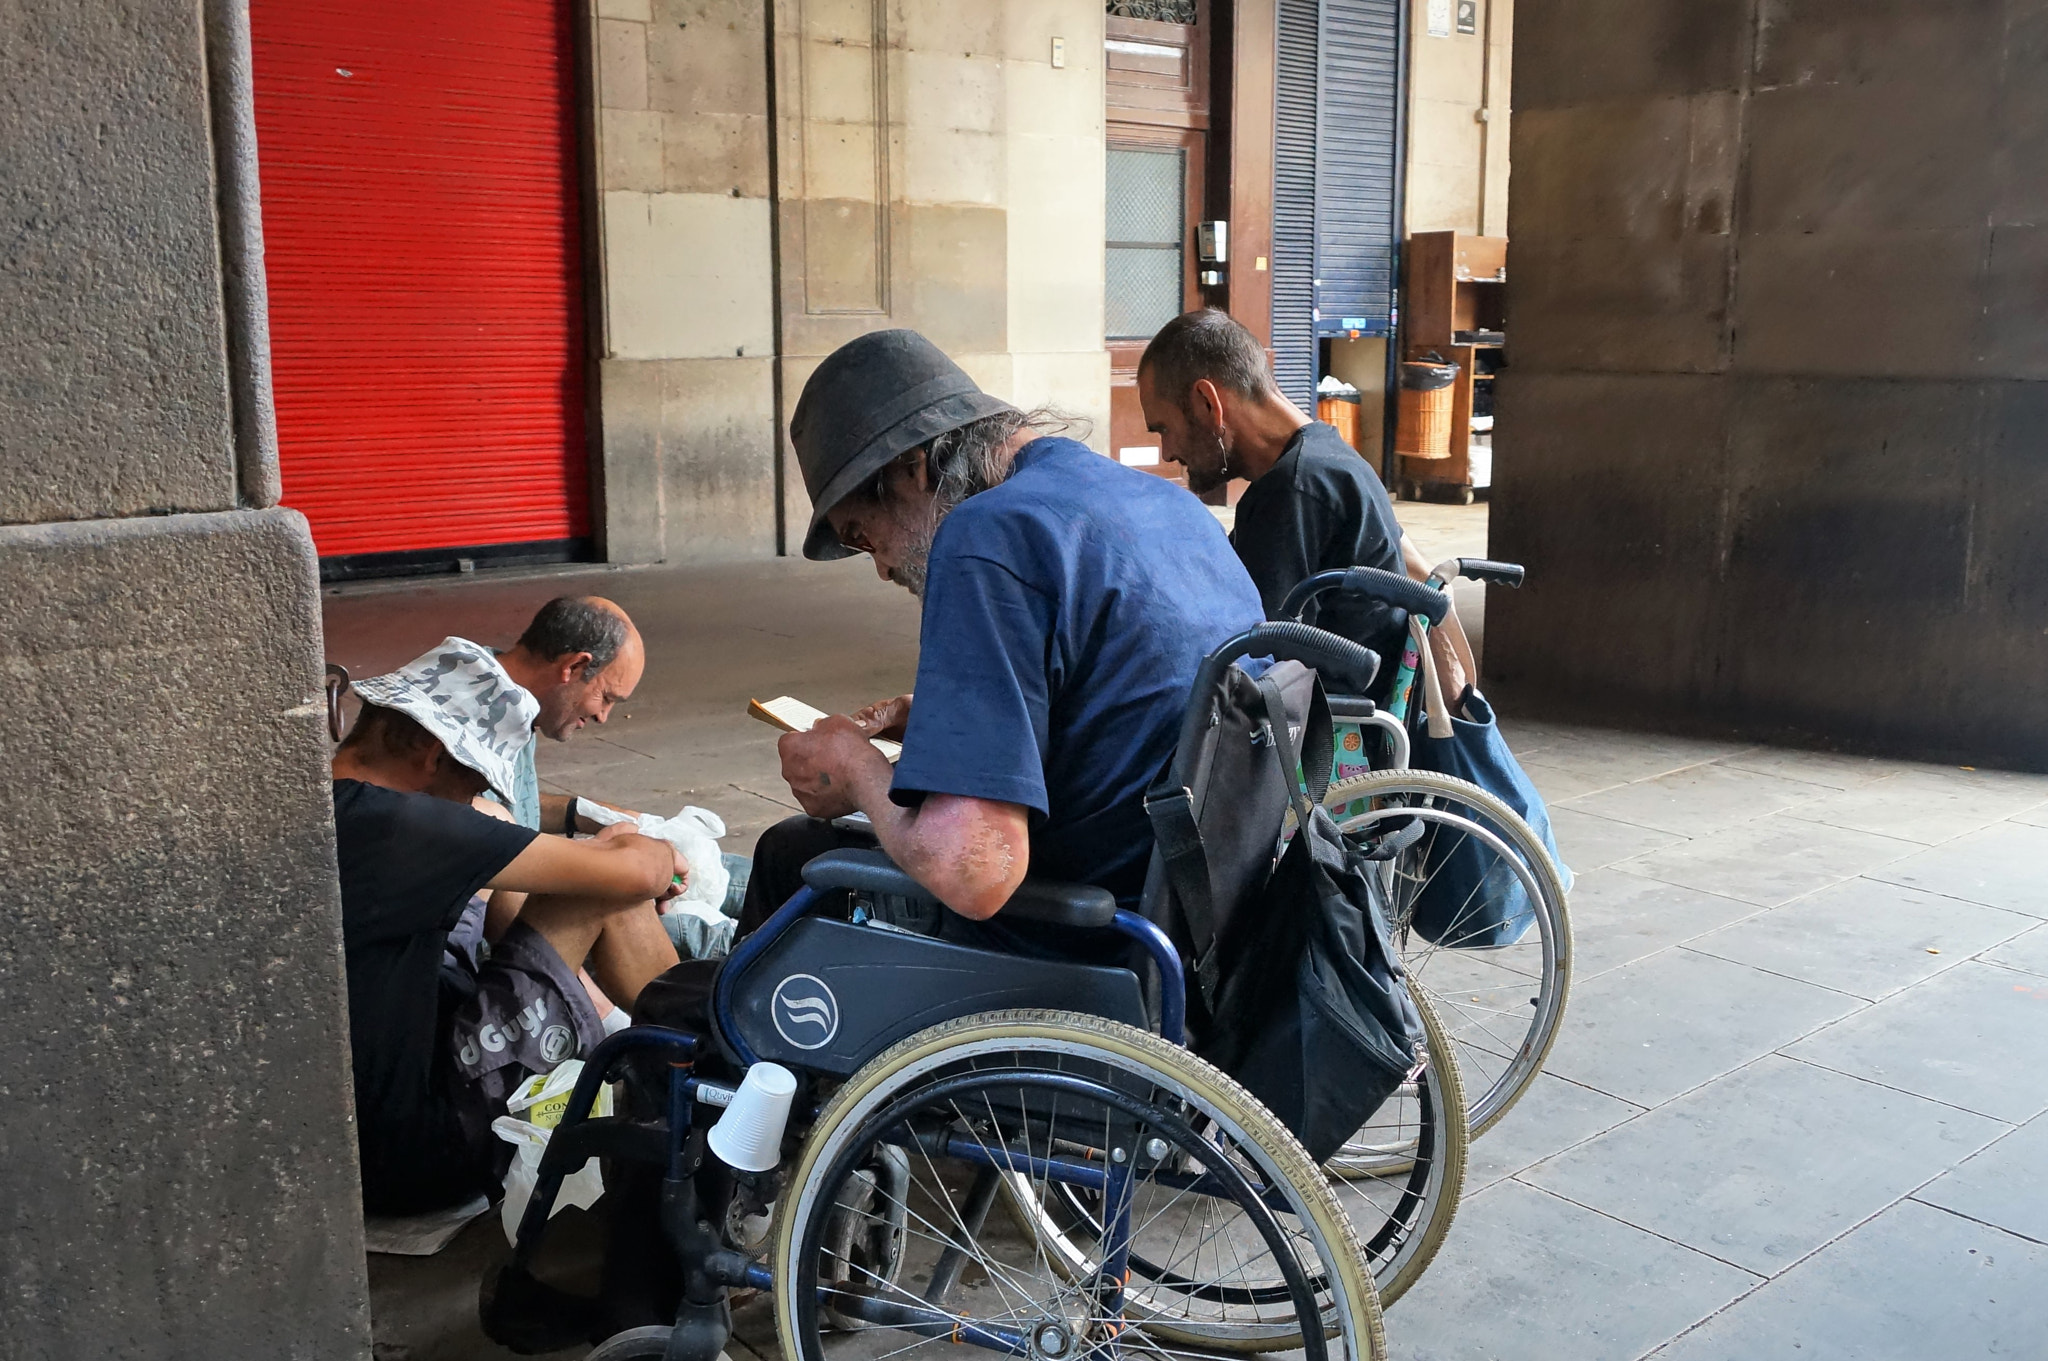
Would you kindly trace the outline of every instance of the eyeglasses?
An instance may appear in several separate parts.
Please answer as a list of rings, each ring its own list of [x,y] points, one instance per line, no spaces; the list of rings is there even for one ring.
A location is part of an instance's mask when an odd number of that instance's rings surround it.
[[[840,544],[852,553],[874,555],[875,547],[872,540],[856,525],[850,528],[850,532],[838,535]]]

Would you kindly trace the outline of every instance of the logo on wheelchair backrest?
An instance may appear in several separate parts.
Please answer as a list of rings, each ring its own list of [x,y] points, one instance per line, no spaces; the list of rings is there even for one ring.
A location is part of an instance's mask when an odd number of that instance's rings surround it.
[[[799,973],[784,978],[773,993],[770,1006],[772,1020],[777,1031],[786,1042],[801,1050],[816,1050],[828,1044],[836,1035],[840,1022],[839,1008],[834,994],[822,980],[812,975]]]

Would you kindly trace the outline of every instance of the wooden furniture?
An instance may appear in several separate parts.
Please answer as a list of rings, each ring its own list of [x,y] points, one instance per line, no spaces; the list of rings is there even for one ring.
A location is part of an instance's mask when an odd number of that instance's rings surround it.
[[[1454,387],[1449,457],[1442,459],[1402,458],[1396,487],[1410,498],[1445,497],[1468,504],[1474,497],[1469,454],[1474,396],[1479,385],[1491,384],[1491,374],[1478,372],[1480,352],[1498,349],[1503,343],[1506,238],[1474,236],[1443,231],[1411,235],[1403,252],[1403,302],[1401,320],[1401,353],[1405,359],[1424,359],[1434,354],[1460,367]]]

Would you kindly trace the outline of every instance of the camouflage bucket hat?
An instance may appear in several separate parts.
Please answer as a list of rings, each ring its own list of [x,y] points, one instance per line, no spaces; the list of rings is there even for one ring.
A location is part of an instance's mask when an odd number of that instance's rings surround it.
[[[454,758],[480,774],[509,803],[514,797],[516,760],[532,736],[539,705],[534,696],[511,680],[489,648],[459,637],[447,637],[440,645],[395,671],[355,682],[352,688],[365,702],[405,713],[438,739]]]

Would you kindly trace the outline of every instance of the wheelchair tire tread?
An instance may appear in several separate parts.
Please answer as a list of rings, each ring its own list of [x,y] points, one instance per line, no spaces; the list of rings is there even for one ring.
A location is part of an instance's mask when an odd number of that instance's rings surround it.
[[[1471,1134],[1466,1123],[1463,1084],[1451,1043],[1431,1002],[1418,990],[1410,993],[1423,1021],[1432,1071],[1436,1071],[1445,1109],[1439,1118],[1443,1133],[1444,1176],[1428,1222],[1424,1224],[1418,1249],[1403,1261],[1392,1278],[1379,1287],[1382,1307],[1389,1307],[1400,1299],[1430,1265],[1445,1240],[1462,1199]]]

